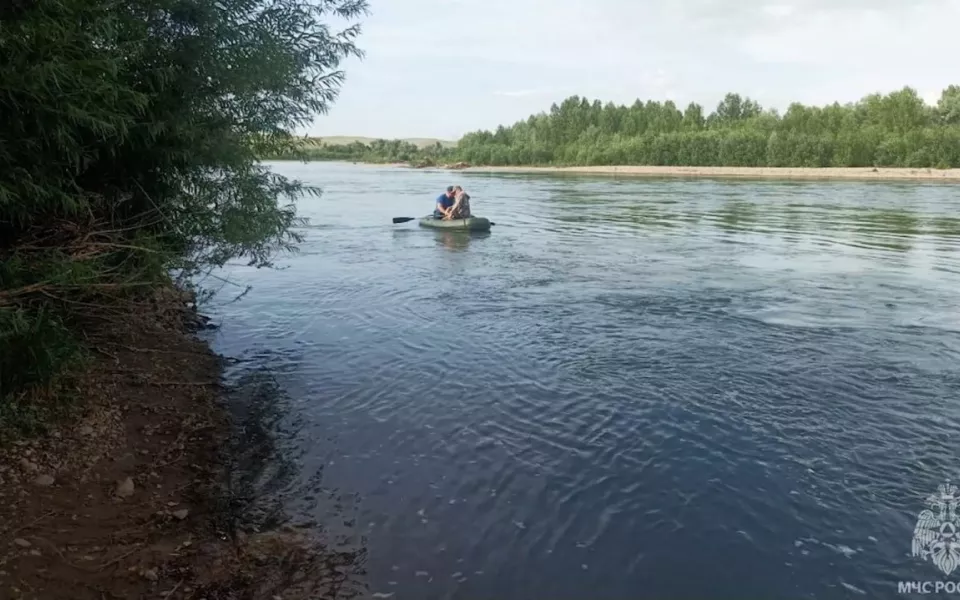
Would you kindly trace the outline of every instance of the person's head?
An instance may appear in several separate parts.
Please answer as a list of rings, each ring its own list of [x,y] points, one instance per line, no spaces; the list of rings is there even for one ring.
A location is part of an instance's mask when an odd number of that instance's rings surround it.
[[[455,185],[453,189],[455,194],[459,194],[459,193],[463,192],[463,188],[459,185]]]
[[[446,189],[446,196],[451,197],[455,195],[455,187],[453,186],[448,186]]]

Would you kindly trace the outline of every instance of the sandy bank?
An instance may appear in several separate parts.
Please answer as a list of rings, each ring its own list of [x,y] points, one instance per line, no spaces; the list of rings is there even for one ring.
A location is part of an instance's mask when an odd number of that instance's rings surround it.
[[[901,180],[953,182],[960,182],[960,169],[938,170],[934,169],[882,168],[762,168],[740,167],[680,167],[658,166],[602,166],[580,167],[520,167],[501,166],[497,167],[469,167],[454,170],[466,173],[533,173],[556,174],[580,174],[640,177],[684,177],[804,180],[881,180],[888,181]]]

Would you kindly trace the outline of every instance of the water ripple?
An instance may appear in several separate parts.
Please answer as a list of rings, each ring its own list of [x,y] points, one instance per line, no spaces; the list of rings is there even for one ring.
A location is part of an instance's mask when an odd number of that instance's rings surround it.
[[[289,407],[277,426],[289,433],[302,474],[284,492],[292,510],[322,523],[330,511],[314,474],[322,469],[322,486],[359,494],[357,523],[371,548],[368,565],[372,586],[412,597],[628,597],[640,589],[656,597],[803,597],[892,596],[897,581],[937,577],[931,566],[907,556],[916,514],[956,462],[952,433],[960,426],[960,335],[960,221],[954,188],[924,185],[627,180],[480,175],[354,167],[278,165],[326,188],[323,198],[301,200],[300,212],[310,218],[302,251],[273,271],[231,266],[223,276],[254,289],[241,302],[221,304],[217,350],[240,359],[233,371],[269,371]],[[487,236],[441,233],[389,222],[390,217],[422,215],[437,192],[458,177],[475,199],[475,209],[499,223]],[[390,196],[389,210],[374,200]]]

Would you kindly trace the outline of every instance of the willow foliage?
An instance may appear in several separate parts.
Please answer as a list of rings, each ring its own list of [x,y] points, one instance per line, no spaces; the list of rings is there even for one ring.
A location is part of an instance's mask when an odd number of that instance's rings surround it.
[[[63,333],[76,328],[78,300],[164,284],[173,268],[187,274],[239,257],[264,266],[278,249],[291,247],[298,240],[292,228],[298,220],[288,199],[314,190],[270,172],[256,160],[259,155],[289,152],[294,146],[291,131],[329,109],[345,79],[339,64],[347,57],[363,55],[355,44],[366,0],[16,0],[0,5],[0,397],[7,400],[26,385],[49,378],[66,359],[56,345],[69,346],[63,335],[37,335],[37,326]]]

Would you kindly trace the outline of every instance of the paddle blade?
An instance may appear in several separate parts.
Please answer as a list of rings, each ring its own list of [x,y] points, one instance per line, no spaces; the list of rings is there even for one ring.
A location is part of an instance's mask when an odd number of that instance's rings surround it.
[[[411,221],[416,219],[416,217],[399,217],[391,219],[393,220],[391,221],[395,224],[403,223]]]

